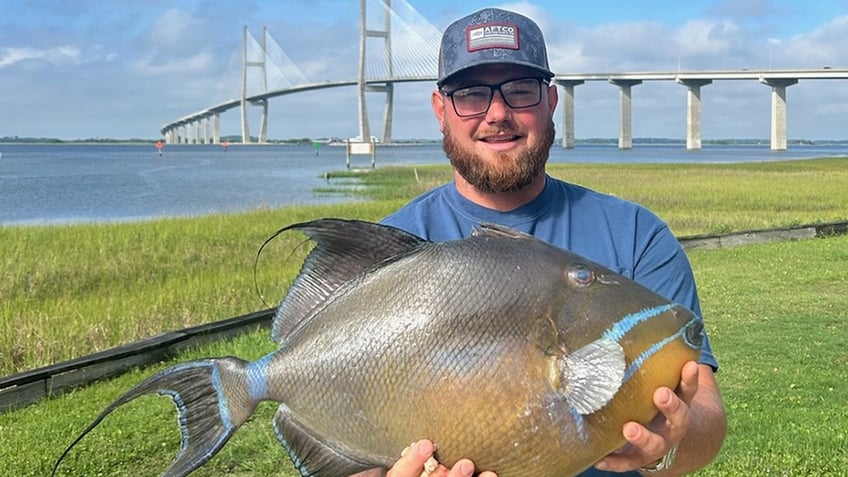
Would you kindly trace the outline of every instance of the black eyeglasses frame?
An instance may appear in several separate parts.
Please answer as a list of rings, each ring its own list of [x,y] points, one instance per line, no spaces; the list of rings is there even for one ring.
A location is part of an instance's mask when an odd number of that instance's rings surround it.
[[[534,107],[540,104],[542,99],[542,84],[550,86],[550,80],[546,78],[535,76],[528,76],[530,77],[515,78],[495,84],[476,84],[459,87],[451,91],[443,89],[439,89],[440,93],[451,100],[451,103],[456,114],[460,117],[471,117],[486,114],[491,106],[495,91],[499,92],[505,104],[513,109],[524,109]],[[506,95],[503,94],[502,87],[507,84],[515,82],[528,80],[533,78],[539,82],[539,92],[537,100],[531,104],[516,106],[511,105]],[[472,88],[478,88],[485,87],[489,88],[489,97],[487,106],[483,111],[472,113],[460,113],[453,96],[457,93]]]

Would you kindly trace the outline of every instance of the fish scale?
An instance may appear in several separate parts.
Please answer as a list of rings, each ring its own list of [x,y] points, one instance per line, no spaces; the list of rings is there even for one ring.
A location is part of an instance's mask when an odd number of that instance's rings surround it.
[[[464,456],[473,460],[480,470],[494,470],[501,477],[559,477],[575,475],[624,443],[620,426],[629,421],[648,422],[656,413],[651,396],[658,386],[676,387],[684,363],[698,358],[702,334],[701,320],[688,310],[595,263],[505,227],[484,225],[469,239],[430,243],[391,227],[360,221],[322,219],[280,229],[302,231],[316,243],[276,314],[271,334],[279,349],[251,364],[235,358],[207,359],[165,370],[137,385],[104,410],[59,459],[58,465],[74,444],[118,406],[150,391],[168,395],[177,403],[184,446],[163,476],[184,476],[211,459],[263,399],[280,403],[273,428],[303,476],[340,477],[371,468],[389,468],[408,444],[425,437],[436,443],[440,460],[448,466]]]

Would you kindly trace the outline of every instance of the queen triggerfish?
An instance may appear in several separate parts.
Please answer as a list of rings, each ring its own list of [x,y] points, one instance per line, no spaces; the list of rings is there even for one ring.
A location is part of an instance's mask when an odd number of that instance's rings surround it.
[[[163,476],[185,476],[212,458],[264,399],[280,403],[272,425],[296,468],[306,477],[340,477],[371,468],[391,466],[410,443],[426,437],[437,444],[437,458],[448,466],[463,456],[472,459],[480,470],[493,470],[501,477],[561,477],[576,474],[624,444],[621,428],[628,421],[648,422],[657,414],[651,395],[659,386],[677,387],[683,364],[698,358],[703,336],[702,320],[689,310],[600,265],[506,227],[482,224],[469,238],[443,242],[426,241],[395,228],[362,221],[324,219],[284,227],[274,235],[293,230],[304,232],[315,244],[275,315],[271,336],[280,348],[253,363],[232,357],[209,359],[173,366],[146,379],[109,405],[60,457],[56,467],[76,443],[116,408],[139,396],[154,392],[169,396],[178,408],[183,447]]]

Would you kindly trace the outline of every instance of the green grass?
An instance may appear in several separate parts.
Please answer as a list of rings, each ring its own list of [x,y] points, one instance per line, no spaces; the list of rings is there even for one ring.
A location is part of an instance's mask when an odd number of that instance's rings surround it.
[[[704,476],[787,476],[806,475],[841,476],[848,467],[848,410],[843,401],[848,392],[848,316],[844,313],[848,306],[848,236],[712,250],[696,250],[689,253],[699,282],[708,330],[722,366],[718,376],[729,417],[729,434],[719,459],[698,474]],[[46,475],[61,451],[110,401],[154,370],[147,368],[18,410],[0,414],[0,475]],[[141,469],[151,469],[142,475],[156,475],[167,467],[177,450],[179,435],[169,399],[154,397],[139,399],[110,416],[71,453],[60,469],[59,476],[120,476]],[[192,475],[282,476],[293,477],[297,475],[272,432],[270,423],[275,407],[267,402],[214,459]],[[264,329],[227,342],[208,345],[177,358],[174,363],[207,356],[236,355],[252,360],[274,349]]]
[[[707,233],[716,233],[845,220],[848,207],[848,160],[841,158],[752,163],[714,164],[550,164],[548,170],[552,176],[641,203],[661,216],[678,236]],[[451,179],[450,169],[439,166],[424,166],[413,168],[385,168],[348,175],[359,178],[367,187],[361,193],[373,199],[403,201],[407,198]]]
[[[451,178],[447,167],[381,168],[358,176],[371,200],[354,204],[252,211],[248,213],[134,223],[43,227],[0,227],[0,376],[97,351],[164,331],[255,311],[265,306],[254,290],[253,263],[258,246],[277,228],[295,222],[324,216],[353,217],[376,220],[421,191]],[[729,415],[730,433],[721,456],[703,475],[843,475],[848,465],[848,409],[842,404],[848,389],[847,323],[848,237],[690,252],[713,345],[723,367],[719,376]],[[844,159],[724,165],[552,165],[551,174],[643,203],[664,218],[678,235],[733,231],[848,219],[848,169]],[[118,394],[153,372],[147,368],[21,409],[0,414],[0,475],[46,475],[63,448]],[[179,435],[168,399],[145,398],[110,417],[69,456],[59,475],[125,475],[145,468],[154,476],[167,466],[178,448]],[[296,476],[270,428],[274,406],[265,404],[214,460],[193,475]],[[258,285],[268,304],[280,300],[300,265],[302,254],[294,237],[283,237],[272,245],[259,261]],[[231,353],[251,360],[273,349],[264,330],[227,342],[206,346],[174,361]]]

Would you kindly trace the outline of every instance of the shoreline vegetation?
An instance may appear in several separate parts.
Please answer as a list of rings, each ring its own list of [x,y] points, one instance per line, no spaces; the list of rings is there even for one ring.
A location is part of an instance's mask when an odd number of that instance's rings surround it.
[[[63,360],[174,329],[251,312],[280,301],[306,254],[303,237],[286,233],[270,244],[259,258],[254,282],[255,252],[266,238],[286,224],[327,216],[378,220],[418,193],[451,179],[447,165],[338,172],[324,193],[355,194],[367,200],[341,204],[262,209],[241,213],[123,223],[0,227],[0,376]],[[719,459],[695,476],[843,475],[848,463],[848,408],[841,403],[848,392],[848,316],[848,236],[687,251],[697,278],[707,329],[721,366],[718,376],[729,418],[729,434]],[[848,220],[848,158],[824,158],[811,160],[725,164],[551,164],[551,175],[645,204],[667,222],[677,237]],[[164,363],[107,380],[14,411],[0,412],[0,475],[49,475],[56,458],[108,403],[148,375],[170,364],[211,356],[233,355],[254,360],[275,349],[264,328],[229,340],[203,345]],[[147,468],[153,475],[166,468],[178,451],[180,438],[170,400],[151,397],[129,404],[113,414],[79,444],[58,469],[61,476],[128,475]],[[263,402],[255,415],[212,460],[193,474],[200,477],[218,475],[298,477],[270,426],[277,406]]]

